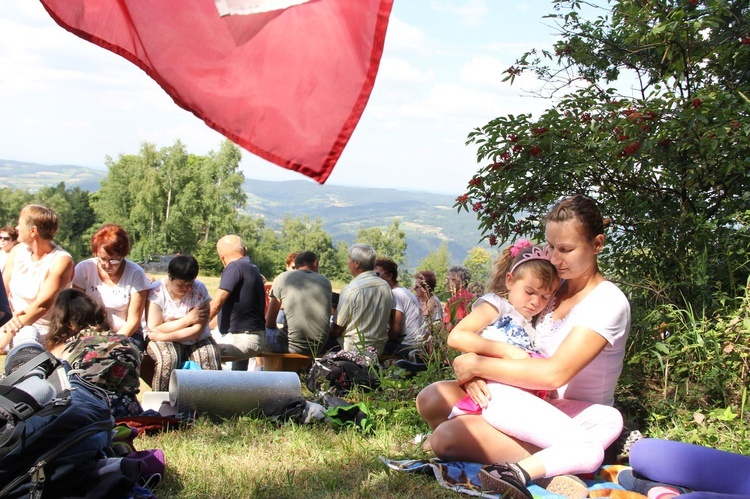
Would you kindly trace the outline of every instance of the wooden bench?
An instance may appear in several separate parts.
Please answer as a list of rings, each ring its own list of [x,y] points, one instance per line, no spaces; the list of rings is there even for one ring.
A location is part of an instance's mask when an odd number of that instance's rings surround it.
[[[262,352],[257,356],[263,358],[263,369],[266,371],[289,371],[293,372],[308,371],[312,365],[314,357],[302,354],[294,353],[278,353]]]

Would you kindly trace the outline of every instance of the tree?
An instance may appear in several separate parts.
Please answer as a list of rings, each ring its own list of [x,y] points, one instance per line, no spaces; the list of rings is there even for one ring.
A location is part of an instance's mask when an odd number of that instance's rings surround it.
[[[241,150],[230,141],[224,140],[218,152],[211,151],[206,157],[195,156],[196,168],[200,173],[200,180],[199,184],[205,198],[201,214],[203,237],[206,242],[217,239],[232,231],[236,223],[237,212],[245,206],[247,197],[243,190],[244,176],[240,170]]]
[[[450,252],[449,254],[447,243],[442,243],[437,250],[425,256],[419,263],[417,270],[430,270],[434,272],[436,276],[436,286],[435,293],[444,301],[447,297],[447,290],[445,284],[447,273],[450,263]]]
[[[483,285],[488,281],[491,271],[493,260],[491,253],[486,249],[482,247],[474,247],[469,250],[462,264],[470,270],[473,282],[477,282]]]
[[[98,219],[123,225],[131,236],[135,257],[143,257],[155,253],[205,253],[206,259],[210,253],[209,249],[218,238],[228,233],[234,233],[238,225],[238,210],[244,206],[246,197],[242,189],[244,177],[239,168],[241,153],[238,147],[227,141],[223,142],[219,151],[204,156],[190,155],[179,139],[172,146],[157,150],[153,144],[143,143],[139,155],[121,155],[117,161],[107,158],[108,174],[95,198],[94,204]]]
[[[390,258],[399,266],[404,265],[407,245],[405,233],[400,227],[400,223],[398,219],[394,218],[390,227],[384,230],[378,227],[364,228],[360,227],[357,233],[356,242],[370,245],[375,251],[379,258]]]
[[[284,261],[285,254],[282,252],[281,243],[275,231],[271,228],[266,226],[263,219],[244,215],[239,218],[236,234],[241,237],[248,251],[248,255],[253,263],[258,266],[262,275],[271,280],[279,273],[280,269],[279,263]],[[281,268],[283,269],[283,262]]]
[[[60,221],[58,230],[54,237],[55,242],[62,246],[65,250],[69,252],[75,261],[90,257],[90,239],[96,219],[94,211],[90,204],[89,192],[76,187],[67,190],[62,182],[54,187],[46,187],[41,189],[34,195],[33,202],[47,206],[56,212]]]
[[[336,264],[333,269],[327,269],[325,275],[332,281],[339,281],[345,283],[349,282],[352,278],[348,266],[348,257],[350,245],[345,241],[338,241],[335,247],[335,252]]]
[[[469,183],[467,193],[457,198],[457,208],[476,211],[485,237],[494,245],[524,236],[543,239],[541,223],[548,208],[561,197],[580,192],[596,198],[614,228],[606,234],[610,243],[602,260],[613,276],[627,283],[633,296],[679,302],[681,298],[706,304],[725,293],[733,294],[748,281],[748,230],[750,193],[750,4],[744,0],[614,0],[609,11],[574,0],[554,0],[555,13],[549,17],[558,21],[560,38],[553,50],[529,51],[504,73],[511,82],[522,73],[531,72],[543,83],[546,97],[555,97],[556,103],[537,118],[525,114],[500,117],[469,133],[468,142],[477,146],[477,160],[484,163]],[[584,11],[600,13],[592,20],[584,19]]]
[[[311,251],[317,255],[319,263],[319,270],[322,275],[336,274],[338,270],[338,262],[331,235],[322,228],[322,219],[318,218],[311,221],[307,215],[303,218],[287,216],[282,219],[281,232],[281,241],[282,249],[285,255],[292,252]],[[283,260],[280,264],[280,271],[285,269]]]
[[[16,227],[21,209],[26,205],[32,202],[32,196],[28,193],[22,190],[6,188],[0,188],[0,226],[7,226]]]

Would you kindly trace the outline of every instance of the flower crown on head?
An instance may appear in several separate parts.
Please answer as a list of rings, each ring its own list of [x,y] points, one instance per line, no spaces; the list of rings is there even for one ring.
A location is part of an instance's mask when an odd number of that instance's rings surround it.
[[[537,245],[533,245],[529,240],[521,239],[510,249],[510,254],[518,259],[512,266],[509,272],[512,274],[518,266],[529,261],[538,260],[550,261],[551,258],[547,249],[548,248]],[[518,257],[519,253],[527,248],[532,248],[528,252],[521,254],[519,259]]]
[[[519,239],[509,250],[511,256],[515,258],[521,250],[527,247],[531,247],[532,243],[526,239]]]

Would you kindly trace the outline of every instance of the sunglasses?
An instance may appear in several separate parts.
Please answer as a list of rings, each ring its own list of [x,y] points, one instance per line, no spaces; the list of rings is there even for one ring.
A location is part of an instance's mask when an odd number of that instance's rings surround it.
[[[5,241],[10,241],[11,239],[11,237],[9,236],[0,236],[0,240]]]

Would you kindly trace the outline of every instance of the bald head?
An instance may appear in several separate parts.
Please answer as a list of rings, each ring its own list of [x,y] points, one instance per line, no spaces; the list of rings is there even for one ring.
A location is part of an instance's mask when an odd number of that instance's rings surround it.
[[[226,235],[217,242],[217,252],[224,266],[245,256],[246,250],[240,237],[236,235]]]

